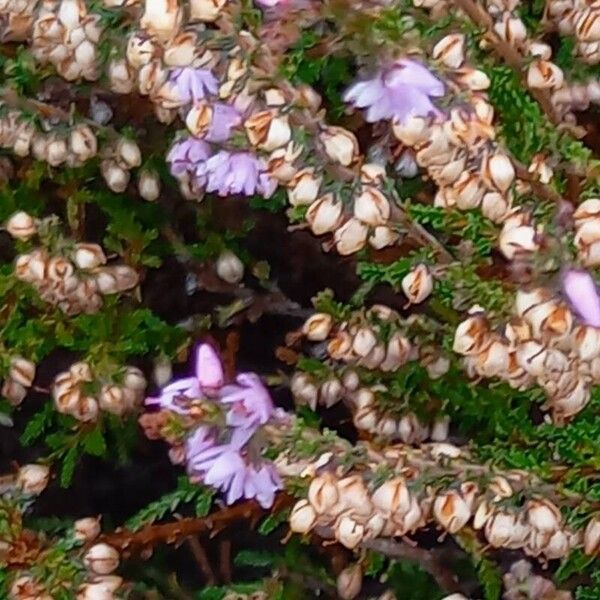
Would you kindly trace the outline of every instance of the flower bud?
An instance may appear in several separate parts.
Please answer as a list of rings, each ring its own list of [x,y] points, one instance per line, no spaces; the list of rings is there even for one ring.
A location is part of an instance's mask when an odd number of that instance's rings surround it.
[[[291,131],[288,116],[279,114],[276,110],[267,110],[254,114],[243,123],[249,140],[252,145],[268,152],[272,151],[285,145],[291,140]]]
[[[192,21],[196,20],[204,22],[213,22],[217,19],[223,8],[227,2],[227,0],[190,0],[190,18]]]
[[[344,393],[344,388],[339,379],[333,378],[326,381],[320,386],[319,395],[319,399],[321,404],[328,408],[337,403],[342,397]]]
[[[455,76],[459,83],[472,91],[482,91],[488,89],[491,83],[489,78],[483,71],[468,67],[463,67],[465,68],[458,69]]]
[[[49,165],[55,167],[65,162],[68,155],[67,141],[52,134],[47,137],[46,142],[45,158]]]
[[[179,5],[177,0],[145,0],[144,5],[145,9],[139,25],[151,33],[155,34],[161,41],[166,41],[176,33],[180,26],[183,16],[183,11]]]
[[[450,418],[446,416],[442,417],[435,418],[432,428],[430,436],[431,440],[437,442],[444,442],[448,437],[450,421]]]
[[[19,384],[26,388],[32,387],[31,386],[35,377],[36,367],[34,363],[21,357],[15,357],[11,359],[9,374],[10,378]]]
[[[352,338],[347,331],[340,331],[328,342],[327,349],[328,354],[335,360],[348,360],[351,358],[352,342]]]
[[[439,524],[451,534],[458,532],[469,520],[471,516],[471,511],[465,501],[457,491],[448,491],[436,497],[433,507],[433,512],[435,517]]]
[[[117,550],[111,546],[105,543],[99,543],[91,547],[84,556],[83,561],[86,568],[99,575],[107,575],[113,572],[119,566],[119,554]]]
[[[485,158],[482,164],[482,175],[487,182],[489,182],[501,192],[504,193],[508,190],[514,181],[515,177],[515,171],[511,160],[505,155],[501,153],[496,153]]]
[[[345,389],[349,391],[356,391],[360,384],[360,380],[358,374],[353,370],[348,370],[344,372],[342,378],[342,382]],[[358,392],[358,395],[362,398],[366,393],[370,398],[370,404],[374,403],[374,395],[372,391],[367,389],[363,389]],[[361,404],[357,398],[356,406],[363,406],[367,404]]]
[[[530,63],[527,74],[527,87],[534,89],[556,89],[561,87],[564,82],[564,76],[562,70],[552,62],[540,59],[537,59]]]
[[[25,494],[38,495],[47,487],[50,476],[50,470],[48,466],[37,464],[29,464],[21,467],[18,472],[17,477],[17,485]]]
[[[97,152],[97,140],[95,135],[88,125],[83,124],[77,126],[71,130],[69,141],[70,149],[80,161],[85,161],[94,157]]]
[[[395,478],[385,482],[375,490],[372,496],[373,505],[386,516],[394,515],[401,517],[409,511],[411,502],[411,495],[406,484],[406,481],[402,478]]]
[[[94,397],[88,396],[83,396],[79,394],[78,400],[70,410],[66,411],[79,421],[86,422],[91,422],[96,421],[99,411],[98,403]]]
[[[589,521],[584,532],[584,551],[586,555],[593,556],[597,555],[600,550],[600,518],[594,516]]]
[[[354,336],[352,344],[352,351],[360,357],[366,357],[374,348],[377,342],[377,339],[373,331],[370,327],[361,327]]]
[[[362,578],[363,578],[361,565],[357,563],[346,568],[338,575],[336,586],[338,595],[343,600],[353,600],[360,593],[362,586]]]
[[[243,279],[244,273],[244,266],[240,259],[235,254],[229,250],[224,250],[219,256],[216,261],[216,271],[218,276],[224,281],[230,284],[237,284]]]
[[[306,219],[310,226],[311,230],[314,235],[322,235],[334,231],[340,224],[342,216],[343,205],[341,201],[337,200],[333,194],[326,194],[311,204],[306,214]]]
[[[343,516],[336,522],[335,531],[336,539],[343,545],[349,549],[354,549],[360,544],[364,537],[364,525],[357,522],[349,516]]]
[[[532,226],[526,225],[507,229],[505,225],[500,233],[499,240],[499,246],[502,253],[508,260],[513,260],[518,253],[535,252],[539,247],[537,240],[536,230]]]
[[[165,356],[156,358],[155,360],[153,372],[153,378],[154,382],[158,387],[162,387],[166,385],[173,378],[172,365],[170,360]]]
[[[46,274],[49,281],[56,283],[60,283],[71,278],[74,272],[74,268],[71,262],[59,256],[49,258],[47,265],[47,270]]]
[[[337,252],[343,256],[351,255],[364,247],[366,243],[368,232],[368,226],[356,218],[352,218],[334,232],[334,240]]]
[[[125,59],[115,58],[109,63],[107,72],[108,76],[110,90],[115,93],[120,94],[129,94],[133,91],[135,83],[133,71]]]
[[[126,57],[129,64],[136,70],[149,63],[154,57],[157,50],[157,45],[155,40],[145,32],[139,31],[129,38],[126,51]]]
[[[384,225],[389,220],[391,211],[390,204],[386,197],[376,188],[372,186],[364,186],[359,196],[354,200],[354,216],[362,222],[372,226]]]
[[[19,406],[25,398],[27,394],[27,389],[23,386],[12,379],[8,378],[3,383],[0,393],[3,397],[7,399],[11,406]]]
[[[99,398],[99,405],[102,410],[117,415],[122,415],[125,411],[125,405],[123,397],[123,392],[122,388],[116,385],[103,385]]]
[[[348,167],[356,160],[359,154],[359,149],[358,142],[353,133],[341,127],[330,126],[325,128],[320,135],[320,139],[324,146],[327,156],[333,161],[338,162],[342,165]]]
[[[559,509],[552,503],[548,500],[544,499],[534,499],[527,502],[525,506],[525,510],[528,521],[531,526],[539,532],[547,534],[555,532],[561,527],[562,519]]]
[[[508,214],[511,206],[509,198],[497,192],[489,192],[483,195],[481,203],[481,211],[483,216],[498,224],[502,222]]]
[[[324,341],[328,336],[333,325],[333,319],[331,315],[324,313],[316,313],[309,318],[304,324],[302,330],[303,334],[311,341]]]
[[[552,535],[543,549],[543,553],[548,560],[560,559],[566,556],[569,552],[570,548],[569,539],[566,533],[560,530],[556,530]]]
[[[430,135],[430,127],[427,121],[424,117],[413,116],[406,119],[393,123],[393,133],[398,140],[407,146],[414,147],[426,141]]]
[[[87,270],[94,269],[106,263],[106,257],[102,249],[98,244],[88,243],[79,243],[75,245],[75,249],[72,256],[74,262],[79,269]]]
[[[129,172],[118,165],[114,160],[102,160],[101,167],[101,172],[105,180],[108,187],[115,193],[121,193],[125,191],[129,182],[130,176]]]
[[[37,232],[37,225],[35,219],[24,211],[19,211],[11,216],[8,220],[5,227],[8,233],[14,238],[25,241],[34,236]]]
[[[322,515],[331,511],[337,503],[339,498],[335,477],[328,472],[323,475],[319,476],[312,480],[308,492],[308,500],[318,515]]]
[[[173,67],[188,67],[196,60],[198,52],[197,43],[197,37],[195,33],[190,31],[182,31],[170,39],[164,49],[163,60],[166,66]]]
[[[377,430],[379,416],[373,407],[368,406],[363,408],[359,408],[353,415],[353,423],[356,429],[372,433]]]
[[[503,40],[514,46],[518,46],[524,42],[527,38],[527,31],[523,22],[520,18],[512,16],[512,13],[507,11],[502,16],[501,20],[496,21],[494,28],[495,33]]]
[[[403,291],[410,304],[417,304],[425,300],[431,293],[433,289],[433,279],[427,266],[419,263],[416,267],[412,268],[410,272],[403,277],[401,284]]]
[[[142,198],[148,201],[153,201],[157,200],[160,194],[160,178],[156,172],[147,170],[143,170],[140,174],[138,182],[138,192]]]
[[[288,199],[292,206],[297,206],[311,204],[317,199],[322,180],[322,176],[317,176],[313,168],[306,168],[297,172],[295,176],[290,181],[287,187]]]
[[[86,517],[75,521],[74,526],[74,538],[83,542],[89,542],[95,539],[99,535],[101,530],[100,525],[99,518],[91,517]]]
[[[301,147],[297,147],[291,141],[287,147],[275,150],[269,157],[267,161],[267,169],[270,175],[279,182],[287,184],[296,174],[298,170],[293,162],[298,158],[302,151]]]
[[[523,522],[518,515],[506,512],[497,512],[486,520],[484,528],[485,536],[492,547],[497,548],[501,547],[515,549],[523,546],[529,534],[529,529]]]
[[[123,377],[123,385],[127,388],[132,390],[141,392],[145,390],[147,385],[146,379],[143,373],[139,368],[131,366],[127,366],[125,370]]]
[[[382,184],[386,177],[386,172],[385,167],[374,163],[366,163],[361,166],[360,173],[360,179],[362,184],[376,186]]]
[[[115,151],[116,157],[122,161],[127,169],[131,169],[140,166],[142,161],[141,152],[136,142],[130,139],[125,138],[121,138],[118,143]]]
[[[369,244],[375,249],[379,250],[396,243],[399,238],[399,234],[388,226],[379,226],[375,227],[368,239]]]
[[[439,60],[446,66],[453,69],[459,68],[465,60],[465,37],[461,34],[450,34],[441,39],[433,48],[432,55],[434,59]]]
[[[298,533],[305,534],[309,532],[316,522],[317,516],[315,510],[311,505],[308,500],[301,500],[296,503],[291,512],[289,522],[291,531]]]
[[[292,377],[290,385],[291,392],[298,403],[308,405],[313,411],[316,407],[318,396],[318,391],[317,387],[313,382],[311,378],[308,374],[300,372],[296,372]]]
[[[139,282],[139,275],[135,269],[127,265],[116,265],[109,268],[116,279],[117,292],[121,292],[134,288]]]

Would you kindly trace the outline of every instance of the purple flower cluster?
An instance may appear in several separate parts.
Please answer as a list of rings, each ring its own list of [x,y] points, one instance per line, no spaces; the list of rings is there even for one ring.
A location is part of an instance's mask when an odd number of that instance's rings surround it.
[[[401,59],[396,61],[391,65],[377,72],[373,78],[354,83],[344,94],[344,100],[357,108],[367,109],[365,117],[368,122],[374,122],[385,119],[391,119],[402,122],[414,116],[440,115],[439,109],[432,103],[431,98],[444,96],[445,90],[444,84],[438,79],[423,65],[416,61],[408,59]]]
[[[221,362],[212,348],[204,343],[197,348],[194,376],[177,380],[163,388],[158,396],[146,400],[146,406],[168,410],[181,415],[189,415],[201,401],[212,400],[225,411],[225,428],[212,425],[200,425],[188,437],[185,444],[185,450],[188,472],[192,478],[221,490],[226,496],[226,503],[231,504],[241,498],[254,498],[266,509],[272,505],[276,491],[281,489],[281,481],[272,463],[251,455],[250,443],[258,428],[271,420],[275,412],[269,393],[257,375],[252,373],[239,374],[233,384],[225,384]]]
[[[168,82],[173,90],[177,93],[179,101],[183,104],[197,103],[210,95],[215,95],[218,91],[218,81],[210,69],[201,69],[189,67],[172,69],[169,74]]]
[[[176,177],[189,177],[196,188],[217,194],[222,197],[235,194],[242,194],[249,196],[258,193],[267,198],[271,196],[277,187],[277,182],[267,174],[265,163],[251,152],[234,152],[222,149],[213,155],[211,146],[203,140],[191,136],[174,143],[167,156],[172,174]]]
[[[241,124],[243,117],[242,108],[216,101],[211,102],[210,98],[218,93],[218,82],[211,70],[186,67],[171,70],[168,82],[171,90],[175,95],[177,103],[181,106],[192,105],[192,111],[200,106],[202,102],[209,102],[208,111],[203,114],[210,114],[210,125],[205,124],[197,130],[191,129],[195,135],[176,141],[166,157],[174,177],[189,181],[193,190],[215,193],[222,197],[236,194],[253,195],[257,193],[265,197],[271,197],[277,186],[276,181],[267,173],[265,162],[251,152],[220,150],[215,152],[210,143],[223,143],[229,139],[234,128]]]

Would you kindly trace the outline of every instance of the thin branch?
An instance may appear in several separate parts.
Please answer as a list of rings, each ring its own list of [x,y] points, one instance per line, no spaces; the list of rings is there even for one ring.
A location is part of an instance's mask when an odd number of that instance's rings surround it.
[[[222,509],[206,517],[200,518],[185,518],[171,523],[148,525],[135,532],[124,529],[117,529],[113,532],[101,536],[98,541],[102,541],[125,553],[139,552],[144,549],[160,544],[175,544],[189,537],[208,532],[214,534],[233,524],[258,518],[266,512],[254,501],[246,501],[236,505]],[[293,504],[293,498],[285,494],[279,494],[271,511],[277,511]]]
[[[207,553],[197,537],[192,535],[191,537],[187,538],[187,542],[195,559],[197,564],[205,578],[207,585],[215,585],[217,581],[214,571],[208,559]]]
[[[399,541],[389,538],[385,539],[381,538],[380,539],[368,540],[362,544],[363,547],[380,553],[390,558],[405,560],[417,563],[428,573],[433,577],[439,587],[445,592],[451,593],[464,591],[457,577],[450,567],[444,563],[443,557],[439,556],[439,553],[434,550],[426,550],[409,544],[403,541]]]

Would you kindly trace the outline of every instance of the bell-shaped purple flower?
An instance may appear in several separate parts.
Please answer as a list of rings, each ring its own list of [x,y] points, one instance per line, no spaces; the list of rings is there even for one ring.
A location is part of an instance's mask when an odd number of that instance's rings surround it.
[[[240,452],[234,449],[228,449],[221,454],[212,464],[202,477],[203,482],[220,490],[225,494],[227,504],[232,504],[243,497],[247,499],[255,498],[265,509],[272,506],[275,494],[282,487],[281,481],[272,464],[264,463],[258,469],[253,465],[247,462]]]
[[[378,71],[373,78],[354,83],[344,94],[344,100],[357,108],[367,109],[365,117],[368,122],[374,122],[386,119],[391,119],[402,122],[413,116],[424,116],[441,114],[439,110],[430,99],[443,96],[445,92],[445,85],[431,73],[425,66],[418,62],[410,59],[400,59],[389,66]]]
[[[211,70],[207,69],[188,67],[174,69],[170,72],[168,82],[174,89],[178,98],[182,105],[197,102],[205,98],[210,95],[215,95],[218,90],[218,82]]]
[[[572,308],[578,315],[585,325],[596,327],[600,327],[600,295],[596,283],[590,274],[586,270],[570,269],[562,275],[562,286],[563,292],[570,304]]]
[[[276,189],[276,182],[267,173],[262,162],[253,154],[249,152],[231,152],[222,150],[197,167],[195,175],[198,181],[206,183],[206,192],[214,192],[223,197],[229,195],[242,194],[249,196],[257,193],[269,198]]]
[[[207,141],[214,142],[224,142],[230,138],[232,129],[240,124],[242,119],[240,113],[232,106],[222,103],[215,103],[212,107],[213,111],[211,124],[209,129],[204,137]]]
[[[272,415],[274,407],[269,393],[263,384],[259,376],[253,373],[242,373],[236,379],[236,384],[225,386],[221,392],[220,399],[222,403],[232,405],[227,415],[227,424],[233,427],[247,428],[255,428],[268,422]]]
[[[173,144],[166,158],[170,166],[171,174],[175,177],[181,177],[189,173],[195,172],[197,166],[205,161],[211,156],[212,152],[211,146],[203,140],[192,137],[188,137],[177,141]]]

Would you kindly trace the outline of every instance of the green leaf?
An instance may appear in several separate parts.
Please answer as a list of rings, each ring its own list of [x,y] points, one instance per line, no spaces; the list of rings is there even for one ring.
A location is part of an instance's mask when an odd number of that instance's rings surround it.
[[[62,459],[62,462],[60,478],[60,483],[61,487],[66,488],[70,486],[74,473],[75,468],[79,457],[79,449],[78,445],[74,445],[67,451]]]
[[[100,426],[96,426],[95,428],[85,435],[82,439],[83,448],[86,453],[95,456],[101,457],[106,455],[107,450],[106,441]]]
[[[20,442],[27,447],[40,438],[51,424],[55,410],[51,402],[48,402],[41,411],[34,414],[29,420],[20,438]]]
[[[268,567],[274,564],[277,560],[277,555],[267,551],[251,550],[243,550],[238,552],[234,559],[234,564],[237,566],[262,567]]]
[[[290,513],[290,509],[285,509],[272,514],[267,516],[262,522],[258,528],[258,532],[263,535],[267,535],[271,533],[281,525],[287,521]]]

